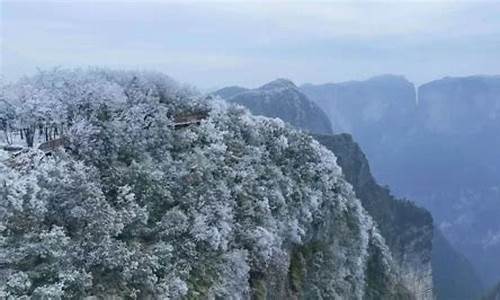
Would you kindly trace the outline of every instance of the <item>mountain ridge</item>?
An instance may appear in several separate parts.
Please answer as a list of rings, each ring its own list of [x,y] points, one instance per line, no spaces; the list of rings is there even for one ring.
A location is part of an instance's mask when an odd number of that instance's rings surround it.
[[[213,95],[220,96],[230,102],[236,103],[246,106],[254,115],[265,115],[269,117],[281,117],[284,121],[293,125],[297,128],[314,133],[332,134],[332,130],[330,121],[326,115],[317,104],[307,98],[293,82],[287,79],[280,78],[265,84],[255,89],[231,88],[230,92],[226,89],[222,89],[213,93]],[[288,112],[283,114],[283,110]]]
[[[412,292],[399,277],[391,253],[372,218],[366,211],[343,176],[334,154],[305,133],[287,126],[280,120],[253,116],[243,107],[183,90],[161,73],[106,70],[67,70],[55,69],[6,87],[9,102],[15,104],[15,112],[4,131],[26,144],[26,148],[0,164],[0,297],[48,299],[72,298],[204,299],[414,299]],[[55,149],[49,154],[37,149],[33,142],[56,125],[63,131],[69,147]],[[205,112],[199,121],[183,127],[172,126],[176,115]],[[19,133],[20,129],[30,133],[30,141]],[[44,97],[36,97],[42,89]]]
[[[349,84],[321,86],[316,89],[313,85],[302,86],[303,91],[323,108],[334,122],[334,131],[351,133],[364,150],[372,166],[375,177],[384,184],[389,184],[398,196],[414,199],[433,213],[437,225],[457,250],[465,255],[473,264],[487,287],[498,281],[498,268],[500,268],[499,243],[483,245],[500,231],[500,224],[492,212],[499,211],[498,198],[500,171],[500,161],[496,152],[500,145],[498,134],[500,127],[500,75],[475,75],[460,77],[447,77],[422,84],[416,88],[402,84],[398,86],[373,88],[373,83],[357,82],[355,86]],[[364,118],[364,111],[375,113],[379,118]],[[386,103],[407,106],[398,110]],[[468,235],[469,239],[459,238]]]
[[[315,134],[314,137],[337,156],[337,161],[344,171],[345,178],[352,185],[364,208],[372,215],[389,247],[396,263],[398,271],[403,281],[413,294],[419,294],[419,298],[432,299],[432,269],[431,262],[432,218],[426,210],[420,209],[408,202],[397,200],[390,195],[388,190],[377,185],[370,172],[370,168],[365,156],[359,147],[353,140],[351,136],[343,134],[333,135],[321,135]],[[288,111],[283,109],[277,112],[264,110],[258,112],[265,116],[279,117],[284,120],[291,119],[287,115]],[[285,89],[296,89],[286,81]],[[248,107],[251,101],[239,102]],[[301,124],[290,122],[296,127],[301,128]],[[281,82],[277,81],[281,88]]]

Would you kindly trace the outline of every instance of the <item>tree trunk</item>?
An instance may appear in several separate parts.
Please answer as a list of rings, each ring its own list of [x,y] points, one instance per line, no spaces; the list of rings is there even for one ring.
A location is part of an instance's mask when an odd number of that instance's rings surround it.
[[[35,128],[31,127],[29,127],[24,129],[24,134],[26,138],[26,142],[28,147],[32,148],[34,143]]]
[[[12,143],[10,137],[8,128],[7,127],[4,131],[5,137],[5,139],[8,145],[10,145]]]

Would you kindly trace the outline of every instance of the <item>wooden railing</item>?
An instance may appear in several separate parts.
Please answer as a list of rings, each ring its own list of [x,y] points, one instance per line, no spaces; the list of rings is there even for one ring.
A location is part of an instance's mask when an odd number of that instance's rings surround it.
[[[53,139],[39,145],[38,149],[39,149],[45,152],[50,152],[55,150],[60,147],[64,147],[67,142],[67,139],[64,137],[60,137],[62,138]]]
[[[203,119],[206,119],[209,115],[205,112],[198,112],[200,113],[184,114],[175,115],[173,125],[175,129],[185,127],[191,125],[199,125]],[[39,145],[38,149],[39,149],[45,152],[50,152],[56,150],[57,148],[64,147],[67,143],[67,137],[60,137],[43,143]]]
[[[199,125],[203,119],[206,119],[208,115],[207,113],[202,112],[200,113],[194,113],[190,114],[176,115],[174,118],[174,122],[173,124],[175,129],[185,127],[191,125]]]

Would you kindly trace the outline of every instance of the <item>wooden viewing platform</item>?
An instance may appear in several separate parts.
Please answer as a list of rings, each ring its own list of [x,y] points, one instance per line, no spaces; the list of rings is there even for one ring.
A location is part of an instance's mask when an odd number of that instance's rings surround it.
[[[205,120],[208,116],[208,113],[204,112],[200,112],[196,113],[186,114],[181,114],[174,116],[174,121],[173,125],[175,129],[181,128],[184,127],[191,125],[199,125],[204,118]]]
[[[7,145],[2,147],[3,150],[9,152],[15,152],[20,151],[24,149],[24,147],[20,146]]]
[[[204,118],[205,120],[208,116],[208,112],[198,112],[196,113],[175,115],[173,125],[175,129],[186,127],[192,125],[199,125]],[[66,137],[61,137],[56,139],[50,140],[39,145],[38,149],[43,151],[47,153],[55,150],[58,148],[66,146],[68,141]]]
[[[50,152],[55,150],[60,147],[64,147],[67,143],[67,139],[64,137],[60,137],[62,138],[53,139],[39,145],[38,149],[43,151],[46,152]]]

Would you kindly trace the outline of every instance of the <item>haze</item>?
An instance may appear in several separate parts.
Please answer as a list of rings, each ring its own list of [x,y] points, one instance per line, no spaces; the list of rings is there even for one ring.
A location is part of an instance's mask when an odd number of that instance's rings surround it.
[[[207,89],[234,84],[254,87],[278,77],[286,77],[298,83],[309,82],[332,82],[366,78],[378,74],[387,73],[402,74],[417,84],[445,76],[457,76],[475,74],[493,74],[500,69],[500,17],[500,2],[363,2],[296,2],[292,4],[264,1],[245,2],[167,1],[144,2],[65,1],[2,1],[2,29],[1,42],[2,74],[8,80],[13,80],[25,74],[32,74],[38,67],[102,65],[116,67],[153,69],[164,72],[179,80]]]

